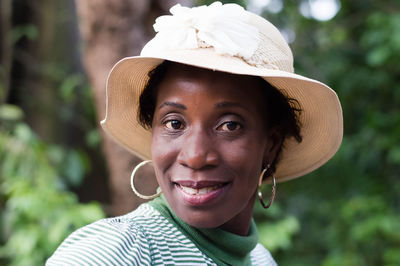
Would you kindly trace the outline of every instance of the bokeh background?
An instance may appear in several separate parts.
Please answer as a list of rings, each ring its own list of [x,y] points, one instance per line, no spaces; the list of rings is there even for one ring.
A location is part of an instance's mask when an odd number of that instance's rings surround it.
[[[152,23],[157,16],[168,13],[168,9],[177,2],[192,6],[211,3],[211,1],[141,0],[44,0],[40,1],[20,0],[1,0],[0,83],[0,265],[41,265],[67,235],[79,227],[101,218],[124,213],[136,207],[141,202],[129,191],[129,173],[139,161],[120,148],[99,129],[99,121],[104,117],[105,83],[110,67],[121,57],[138,54],[143,44],[153,36]],[[345,134],[341,148],[329,163],[305,177],[278,185],[278,197],[272,208],[266,211],[256,205],[255,216],[260,231],[260,240],[271,252],[280,265],[400,265],[400,2],[396,0],[249,0],[235,2],[267,18],[280,29],[294,52],[296,72],[320,80],[329,85],[338,93],[344,112]],[[147,168],[138,187],[143,193],[151,194],[155,186],[151,170]],[[265,195],[271,190],[267,186]]]

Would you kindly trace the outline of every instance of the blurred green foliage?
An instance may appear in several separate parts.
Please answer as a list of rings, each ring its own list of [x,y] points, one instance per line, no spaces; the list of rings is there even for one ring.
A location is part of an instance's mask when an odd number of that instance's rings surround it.
[[[279,202],[274,202],[272,206],[267,211],[260,206],[262,205],[256,202],[254,213],[254,217],[257,222],[257,227],[259,232],[260,242],[272,252],[280,250],[286,250],[291,248],[293,235],[299,232],[300,228],[299,220],[293,215],[286,213]],[[267,197],[269,191],[264,191],[265,200],[268,200]],[[266,189],[264,185],[264,190]]]
[[[81,159],[82,155],[77,151],[63,148],[40,141],[26,124],[18,121],[22,116],[22,112],[17,106],[3,105],[0,109],[0,119],[2,123],[0,129],[0,203],[2,210],[0,217],[0,264],[19,265],[43,265],[46,259],[50,256],[65,237],[78,228],[105,216],[98,203],[82,204],[78,202],[77,196],[68,190],[68,183],[75,185],[83,178],[86,159]]]
[[[78,190],[89,174],[93,174],[94,156],[99,151],[100,137],[95,125],[95,111],[91,91],[85,76],[79,69],[71,42],[64,41],[68,29],[63,23],[67,24],[71,16],[61,15],[57,17],[57,37],[51,32],[41,32],[38,16],[48,13],[35,11],[35,15],[25,20],[26,16],[20,17],[24,10],[14,9],[13,13],[12,28],[1,28],[8,31],[8,39],[4,38],[0,44],[2,52],[0,59],[5,63],[14,65],[11,77],[5,77],[4,67],[0,64],[0,243],[0,265],[43,265],[45,261],[65,238],[76,229],[106,216],[98,202],[80,203],[77,194],[71,190]],[[58,43],[45,53],[37,52],[43,43],[48,44],[53,41]],[[30,7],[34,6],[22,1],[13,1],[12,8]],[[40,133],[44,133],[46,141],[38,136],[38,132],[34,132],[34,127],[42,129]],[[12,53],[11,62],[7,62],[3,52]],[[7,78],[11,80],[11,87],[7,89],[4,85]],[[7,41],[12,45],[12,49],[6,45]],[[5,100],[19,105],[9,104]]]

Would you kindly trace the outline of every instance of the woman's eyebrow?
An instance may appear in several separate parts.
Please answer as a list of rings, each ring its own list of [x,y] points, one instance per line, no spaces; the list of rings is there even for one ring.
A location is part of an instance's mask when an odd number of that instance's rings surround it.
[[[165,102],[161,104],[159,108],[160,109],[166,106],[170,106],[175,107],[180,109],[185,110],[187,109],[185,105],[174,102]]]

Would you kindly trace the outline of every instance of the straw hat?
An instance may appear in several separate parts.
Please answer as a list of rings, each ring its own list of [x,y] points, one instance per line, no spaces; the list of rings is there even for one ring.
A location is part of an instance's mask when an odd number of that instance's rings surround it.
[[[303,141],[299,143],[293,139],[286,140],[275,174],[277,181],[285,181],[307,174],[327,162],[337,151],[341,143],[343,131],[342,110],[336,93],[326,85],[318,81],[295,74],[293,68],[293,57],[289,47],[277,28],[263,18],[247,11],[235,4],[223,4],[216,2],[209,6],[188,8],[177,5],[171,8],[172,15],[159,17],[154,26],[157,34],[143,49],[140,56],[128,57],[118,62],[110,72],[107,83],[107,98],[106,117],[101,123],[103,127],[117,142],[142,159],[151,159],[151,130],[146,130],[140,126],[137,120],[138,99],[148,80],[148,72],[166,60],[208,69],[244,75],[260,76],[278,89],[285,91],[289,97],[297,99],[303,111],[300,118]]]

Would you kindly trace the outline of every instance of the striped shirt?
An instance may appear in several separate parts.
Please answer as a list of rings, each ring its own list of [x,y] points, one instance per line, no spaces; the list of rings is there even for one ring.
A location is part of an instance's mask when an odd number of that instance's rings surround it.
[[[51,257],[47,260],[46,265],[50,266],[53,265],[217,265],[213,260],[206,255],[184,234],[173,224],[149,204],[142,204],[139,208],[123,216],[112,218],[103,219],[79,229],[70,235],[58,248]],[[250,257],[251,265],[277,265],[270,254],[261,244],[257,244],[255,248],[250,252]]]

